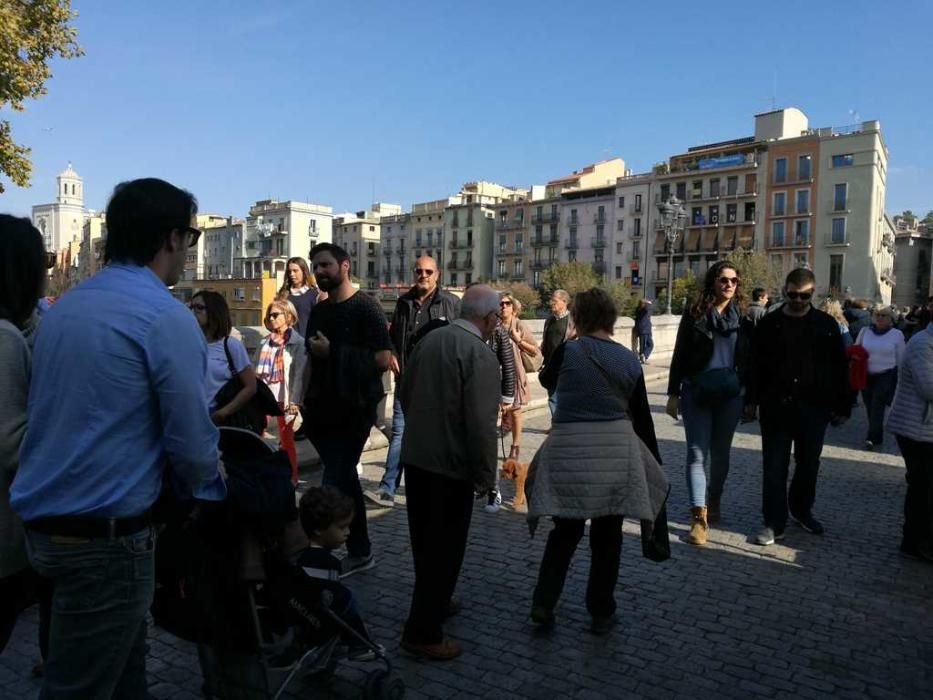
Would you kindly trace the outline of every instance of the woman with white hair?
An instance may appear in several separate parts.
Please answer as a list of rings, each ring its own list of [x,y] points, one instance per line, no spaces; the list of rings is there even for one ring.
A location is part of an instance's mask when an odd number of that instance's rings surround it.
[[[905,341],[902,332],[894,327],[896,311],[893,307],[880,307],[873,314],[872,324],[860,332],[855,342],[868,352],[868,374],[867,385],[862,393],[869,423],[868,431],[864,445],[866,451],[882,446],[885,410],[893,401],[898,379],[898,368],[901,363],[905,346]]]

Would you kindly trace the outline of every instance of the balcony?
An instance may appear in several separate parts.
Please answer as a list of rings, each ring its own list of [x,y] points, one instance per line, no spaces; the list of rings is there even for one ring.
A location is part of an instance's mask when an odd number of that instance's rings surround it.
[[[460,240],[456,239],[452,239],[448,245],[449,249],[454,250],[458,250],[462,249],[464,250],[473,248],[473,243],[472,239]]]
[[[513,270],[510,276],[512,280],[522,280],[526,277],[523,270]]]
[[[591,244],[592,248],[596,249],[600,249],[605,248],[608,242],[604,236],[596,236],[591,239]]]
[[[467,258],[463,260],[453,259],[448,262],[447,267],[448,270],[473,270],[473,262],[471,258]]]
[[[551,261],[541,260],[533,260],[530,264],[530,269],[534,271],[538,271],[547,269],[551,265]]]
[[[603,225],[607,223],[607,217],[603,214],[596,214],[593,218],[593,223],[598,225],[601,224]]]
[[[529,244],[532,248],[536,248],[545,247],[553,244],[549,238],[544,236],[534,236],[529,240]]]
[[[633,204],[630,208],[630,213],[634,215],[642,214],[644,210],[643,204]]]
[[[602,275],[606,273],[607,265],[605,261],[594,261],[592,264],[592,268],[595,273],[599,275]]]
[[[514,219],[497,220],[496,225],[497,230],[504,230],[519,229],[525,227],[525,222],[523,218],[512,218]]]
[[[578,243],[576,238],[572,238],[565,244],[564,248],[567,250],[578,250]]]
[[[579,219],[578,218],[570,217],[567,221],[567,225],[572,227],[576,227],[580,225],[581,223]]]
[[[549,213],[536,214],[532,216],[532,224],[559,223],[559,214],[556,212],[547,212]]]

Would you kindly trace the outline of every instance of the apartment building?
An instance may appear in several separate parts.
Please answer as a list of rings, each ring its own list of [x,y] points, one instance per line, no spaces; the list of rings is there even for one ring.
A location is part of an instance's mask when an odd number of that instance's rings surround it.
[[[291,257],[307,257],[311,247],[318,242],[328,242],[332,240],[333,213],[331,207],[317,204],[294,201],[281,202],[270,199],[257,201],[250,209],[246,221],[246,230],[242,256],[235,259],[234,263],[236,276],[251,278],[270,276],[283,280],[287,259]]]
[[[95,213],[89,215],[83,225],[76,272],[78,281],[85,279],[96,273],[103,264],[102,250],[106,232],[105,213]]]
[[[412,205],[411,215],[409,249],[409,257],[405,261],[404,278],[410,287],[413,277],[414,261],[422,255],[432,257],[437,264],[439,273],[439,283],[445,279],[444,266],[447,252],[444,244],[447,239],[445,229],[446,225],[445,208],[461,203],[459,195]]]
[[[615,194],[615,211],[609,252],[610,280],[614,283],[622,283],[636,291],[642,291],[645,286],[645,276],[650,258],[649,246],[653,239],[648,235],[656,208],[654,204],[658,190],[655,176],[651,173],[625,175],[617,179]]]
[[[203,267],[203,278],[214,280],[232,278],[236,273],[235,261],[244,256],[245,229],[246,225],[245,221],[231,217],[218,217],[211,220],[208,226],[202,227]]]
[[[497,207],[494,222],[494,241],[495,245],[493,279],[502,282],[516,281],[525,282],[527,271],[528,230],[530,225],[530,205],[525,199],[514,202],[506,202]]]
[[[529,225],[527,229],[528,239],[526,246],[528,253],[526,267],[528,274],[526,278],[535,289],[541,286],[543,272],[553,264],[561,261],[561,236],[560,232],[561,216],[561,203],[559,197],[534,200],[524,208],[531,213],[527,220]]]
[[[334,242],[350,254],[350,273],[359,280],[361,288],[373,294],[379,289],[380,283],[381,223],[383,217],[398,217],[401,213],[401,206],[392,204],[375,203],[370,210],[360,211],[355,214],[337,217],[333,224],[333,234]]]
[[[894,259],[893,276],[896,281],[891,302],[899,307],[925,304],[932,292],[931,285],[931,266],[933,266],[933,229],[923,224],[915,217],[905,217],[898,215],[891,220],[886,216],[894,233],[896,249]]]
[[[411,275],[409,261],[409,255],[411,248],[409,240],[411,213],[401,213],[396,215],[383,217],[380,221],[381,225],[380,274],[380,288],[387,294],[395,293],[395,298],[409,288],[411,283]]]
[[[281,285],[275,278],[267,277],[245,279],[241,278],[208,280],[200,279],[182,280],[170,290],[174,296],[186,304],[199,291],[207,290],[216,291],[224,297],[230,310],[233,326],[262,326],[265,309],[274,299]]]

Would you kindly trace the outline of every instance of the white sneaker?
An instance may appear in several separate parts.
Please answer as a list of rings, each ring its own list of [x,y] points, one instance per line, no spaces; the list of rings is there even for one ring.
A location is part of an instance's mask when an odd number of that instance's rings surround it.
[[[502,502],[501,493],[496,490],[494,490],[489,493],[487,504],[483,507],[485,512],[493,514],[499,512]]]

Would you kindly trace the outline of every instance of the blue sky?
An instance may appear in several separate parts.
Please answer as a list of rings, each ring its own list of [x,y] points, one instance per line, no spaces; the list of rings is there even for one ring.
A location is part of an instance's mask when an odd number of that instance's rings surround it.
[[[101,209],[116,182],[140,176],[161,176],[196,193],[203,211],[244,216],[253,200],[272,197],[330,204],[336,212],[361,209],[375,199],[405,206],[455,193],[463,181],[482,179],[517,185],[540,183],[607,156],[621,156],[636,173],[688,146],[752,134],[753,114],[777,106],[799,106],[813,126],[845,125],[860,119],[879,119],[890,152],[887,211],[933,209],[933,74],[922,32],[933,23],[933,3],[848,1],[759,3],[709,0],[705,2],[469,2],[251,2],[75,0],[83,58],[56,63],[47,96],[27,104],[26,113],[1,112],[13,125],[16,139],[32,147],[35,170],[31,189],[9,185],[0,198],[0,211],[28,214],[31,205],[53,200],[55,176],[70,160],[85,180],[86,204]]]

